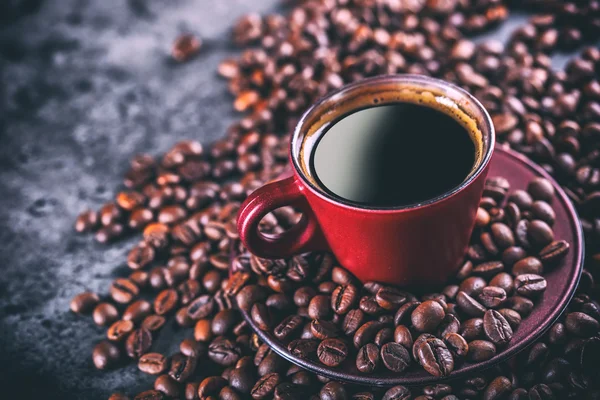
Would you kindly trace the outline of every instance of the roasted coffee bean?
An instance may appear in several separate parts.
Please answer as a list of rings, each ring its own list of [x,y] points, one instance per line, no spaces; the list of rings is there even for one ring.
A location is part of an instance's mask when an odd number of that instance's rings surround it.
[[[202,295],[190,303],[187,307],[187,313],[190,318],[194,320],[205,318],[209,316],[213,313],[215,306],[215,301],[211,296],[207,295]]]
[[[492,278],[488,284],[492,287],[497,287],[503,289],[507,295],[511,294],[514,289],[514,282],[512,277],[509,273],[501,272]]]
[[[522,319],[519,313],[511,309],[505,308],[497,310],[506,320],[514,331],[520,324],[522,320]]]
[[[543,272],[543,267],[542,263],[538,258],[534,257],[526,257],[515,263],[512,269],[512,274],[515,276],[527,274],[532,274],[541,275]]]
[[[130,303],[133,299],[137,297],[139,293],[139,289],[133,282],[128,279],[123,278],[119,278],[113,282],[110,289],[111,297],[118,303],[125,304]]]
[[[268,307],[274,310],[281,311],[286,311],[290,309],[292,305],[292,303],[289,298],[290,297],[280,293],[276,293],[271,295],[266,299],[265,304]]]
[[[323,320],[313,320],[311,323],[311,331],[315,338],[319,339],[323,339],[332,338],[338,336],[338,329],[336,324],[332,322]]]
[[[257,370],[259,376],[263,376],[273,372],[277,372],[283,370],[286,365],[285,360],[270,349],[266,354],[264,358],[258,366]]]
[[[141,326],[142,328],[146,329],[151,332],[155,332],[161,329],[164,325],[166,321],[165,317],[156,315],[149,315],[142,321]],[[133,328],[133,323],[132,326]]]
[[[231,332],[238,321],[238,314],[235,310],[229,309],[223,309],[216,314],[213,319],[211,325],[211,329],[214,335],[218,336],[227,334]]]
[[[107,336],[109,340],[114,341],[120,341],[129,335],[129,333],[133,331],[134,325],[132,321],[119,320],[112,324],[107,331]]]
[[[127,259],[127,263],[130,268],[135,270],[143,268],[147,266],[154,260],[155,256],[155,251],[153,247],[142,241],[138,246],[136,246],[132,249],[128,255]]]
[[[379,347],[380,347],[386,343],[393,341],[393,337],[394,331],[392,328],[388,327],[380,329],[376,335],[375,334],[374,343]]]
[[[489,286],[484,289],[478,297],[479,302],[484,306],[488,308],[496,308],[502,305],[506,300],[507,296],[505,290],[499,287]]]
[[[376,321],[371,321],[364,323],[361,327],[357,329],[353,337],[353,343],[356,349],[360,348],[366,344],[373,341],[377,333],[383,326],[382,322]]]
[[[422,332],[431,332],[436,329],[445,317],[445,312],[442,306],[437,301],[431,300],[427,300],[415,308],[411,315],[412,324],[417,331]]]
[[[313,339],[296,339],[291,341],[288,345],[288,351],[295,356],[303,358],[307,358],[312,355],[316,353],[319,342]]]
[[[431,338],[435,338],[435,336],[431,334],[427,333],[424,333],[417,337],[417,338],[414,342],[411,350],[413,359],[419,362],[418,351],[419,348],[422,343]]]
[[[479,264],[473,268],[473,274],[488,278],[492,277],[504,270],[504,266],[502,262],[496,261],[490,261]],[[481,284],[481,280],[474,280],[472,282],[478,284],[471,289],[467,287],[467,290],[472,293],[477,292],[480,290],[479,284]]]
[[[474,340],[468,343],[468,352],[467,357],[470,361],[475,362],[480,362],[488,360],[496,355],[496,349],[495,345],[491,342],[484,340]]]
[[[281,380],[280,375],[276,373],[272,373],[261,377],[256,383],[252,389],[250,393],[253,399],[261,399],[268,398],[272,396],[275,389],[279,384]]]
[[[491,225],[491,232],[495,243],[499,248],[504,249],[513,246],[515,243],[515,241],[512,230],[506,225],[502,223],[495,223]]]
[[[531,195],[527,192],[523,190],[516,190],[512,192],[508,198],[508,201],[513,203],[518,206],[520,210],[525,211],[530,209],[532,205],[533,201]]]
[[[269,330],[272,324],[271,321],[271,317],[270,312],[266,305],[259,303],[252,305],[251,314],[252,319],[259,329],[264,330]]]
[[[276,400],[289,400],[302,399],[306,397],[308,393],[307,389],[302,385],[295,384],[293,383],[285,382],[279,384],[275,389],[273,398]]]
[[[456,298],[456,302],[461,311],[468,315],[472,317],[480,317],[485,313],[486,309],[483,305],[474,299],[466,293],[462,291],[459,291]]]
[[[194,372],[196,368],[197,363],[197,359],[194,357],[183,356],[185,355],[178,353],[172,357],[171,362],[170,368],[168,374],[171,378],[177,382],[181,383],[186,381]]]
[[[364,312],[369,315],[376,316],[374,315],[379,315],[384,312],[383,308],[379,306],[374,296],[363,296],[359,302],[359,308]]]
[[[128,306],[123,313],[122,320],[130,320],[136,323],[140,322],[152,313],[152,307],[150,303],[144,300],[137,300]]]
[[[85,292],[77,295],[71,300],[70,307],[71,311],[80,314],[86,314],[92,312],[100,300],[98,296],[94,293],[90,292]]]
[[[471,277],[462,281],[459,287],[459,292],[463,292],[471,296],[475,296],[479,294],[487,285],[486,281],[482,278],[478,277]]]
[[[411,358],[409,353],[407,349],[403,346],[397,343],[391,342],[386,344],[381,347],[381,359],[386,368],[394,372],[402,372],[411,365]]]
[[[96,324],[100,326],[110,325],[119,319],[119,314],[115,306],[109,303],[100,303],[94,308],[93,315],[93,319]]]
[[[493,400],[503,398],[511,392],[513,387],[511,381],[506,377],[502,376],[498,376],[488,385],[484,392],[483,397],[486,400]]]
[[[531,195],[534,199],[539,200],[545,201],[551,203],[553,199],[554,193],[554,188],[551,182],[546,179],[542,178],[534,178],[528,185],[527,190]]]
[[[170,289],[166,289],[159,293],[156,298],[154,302],[154,310],[157,315],[164,315],[169,313],[174,310],[177,305],[178,301],[178,295],[176,290]]]
[[[462,323],[460,333],[467,341],[474,340],[482,336],[484,332],[483,329],[483,318],[472,318]]]
[[[317,349],[317,354],[320,361],[324,364],[331,367],[337,366],[343,362],[346,358],[348,354],[348,349],[345,343],[339,339],[333,338],[322,340]]]
[[[536,274],[524,274],[516,277],[514,283],[516,292],[520,295],[528,297],[534,297],[538,296],[546,290],[547,284],[545,278]]]
[[[456,333],[447,333],[444,337],[444,342],[451,353],[455,359],[461,359],[465,357],[468,353],[468,344],[464,337]]]
[[[397,310],[401,306],[407,302],[409,298],[406,293],[401,291],[394,288],[386,287],[381,287],[377,292],[375,298],[378,304],[383,308],[387,310]]]
[[[342,325],[342,329],[346,335],[350,336],[354,334],[363,323],[365,317],[363,312],[359,309],[353,309],[348,312],[345,316]]]
[[[336,314],[346,314],[350,309],[356,302],[358,298],[358,295],[356,287],[352,285],[345,286],[338,286],[333,292],[331,298],[331,306],[333,310]]]
[[[143,372],[148,374],[157,375],[161,373],[166,369],[167,365],[167,360],[165,356],[159,353],[146,353],[139,358],[138,363],[138,368]]]
[[[379,356],[379,348],[375,344],[369,343],[359,349],[356,361],[356,366],[359,371],[365,373],[372,373],[378,366],[380,357]]]
[[[600,323],[595,319],[584,313],[580,312],[573,312],[566,315],[565,321],[565,325],[568,332],[578,336],[588,336],[596,334],[600,331]]]
[[[523,317],[525,317],[529,315],[533,309],[534,305],[530,299],[520,296],[513,296],[508,298],[505,305],[510,308],[516,311]]]
[[[211,395],[216,395],[221,389],[227,385],[227,380],[219,376],[210,376],[201,381],[199,385],[198,384],[197,394],[200,399],[207,398]]]
[[[411,393],[409,389],[403,386],[399,385],[391,388],[386,391],[383,395],[382,400],[407,400],[411,399]]]
[[[75,230],[78,232],[88,232],[94,230],[98,225],[99,220],[98,213],[91,210],[87,210],[78,215],[75,225]]]
[[[299,330],[302,326],[303,321],[301,316],[296,315],[292,315],[287,317],[276,326],[273,331],[276,337],[280,340],[285,339]]]
[[[446,314],[446,315],[439,326],[437,332],[439,337],[444,337],[448,333],[458,333],[460,330],[460,322],[456,316],[452,314]]]
[[[133,400],[161,400],[165,399],[165,395],[161,392],[157,390],[148,390],[143,392],[142,392],[135,396]]]
[[[548,356],[549,352],[548,346],[542,342],[538,342],[533,345],[529,351],[526,361],[527,365],[539,365],[543,364],[546,360]]]
[[[252,388],[256,382],[256,377],[253,371],[249,368],[237,368],[232,370],[229,378],[229,385],[238,392],[244,394],[249,394]]]
[[[316,292],[314,288],[307,286],[305,286],[298,289],[294,292],[294,304],[299,307],[307,307],[312,299],[316,294]],[[332,303],[337,297],[336,295],[332,295]],[[335,307],[333,306],[335,312]]]
[[[349,398],[343,383],[337,382],[332,381],[325,384],[320,390],[319,395],[321,400],[346,400]]]
[[[434,376],[439,377],[446,376],[452,372],[454,368],[454,360],[452,355],[444,342],[436,338],[430,338],[420,344],[417,350],[417,355],[420,363],[427,372]]]
[[[506,195],[510,188],[510,184],[506,178],[500,177],[491,177],[486,180],[484,188],[483,197],[490,197],[498,201],[503,199]]]
[[[529,389],[528,396],[529,394],[529,399],[536,400],[547,400],[554,399],[555,397],[551,389],[547,385],[543,384],[538,384]]]
[[[152,337],[151,332],[144,328],[140,328],[135,330],[129,334],[126,341],[125,346],[126,351],[129,357],[137,359],[139,358],[149,350],[152,344]]]
[[[483,318],[483,326],[486,337],[496,345],[505,345],[512,339],[513,333],[512,329],[510,325],[503,316],[503,315],[494,310],[487,310]]]
[[[531,213],[534,219],[540,220],[546,223],[550,226],[554,225],[556,217],[555,213],[552,207],[547,203],[543,201],[535,201],[531,208]]]
[[[260,287],[256,285],[249,285],[244,287],[237,293],[236,297],[236,301],[239,308],[245,311],[249,311],[254,303],[264,300],[266,298],[266,294],[264,290]]]
[[[238,361],[241,356],[241,350],[230,340],[223,337],[216,337],[208,347],[208,355],[211,360],[218,364],[222,366],[229,366],[233,365]]]
[[[322,295],[318,295],[313,297],[308,306],[308,315],[313,319],[329,319],[332,310],[330,305],[332,301],[328,296]]]
[[[197,341],[191,338],[188,338],[183,340],[180,344],[179,348],[181,353],[186,356],[191,357],[195,357],[197,358],[206,354],[207,348],[205,344]]]
[[[168,375],[165,374],[158,377],[157,378],[154,383],[154,389],[158,391],[163,393],[170,398],[178,398],[182,390],[181,386],[176,382]]]
[[[109,400],[130,400],[130,398],[123,394],[119,393],[113,393],[109,398]]]
[[[434,384],[436,385],[426,386],[423,389],[423,391],[424,395],[429,396],[436,398],[449,395],[452,391],[452,387],[446,384]]]
[[[539,220],[533,220],[529,225],[527,230],[528,238],[531,242],[539,247],[544,247],[551,243],[554,239],[554,234],[550,226],[546,222]]]
[[[412,313],[421,303],[417,301],[410,301],[400,307],[394,316],[394,325],[398,325],[410,323],[410,318],[411,320]]]
[[[114,344],[110,342],[106,341],[101,341],[94,347],[92,355],[93,363],[97,369],[106,369],[111,368],[117,365],[121,357],[119,348]]]
[[[569,243],[563,240],[555,241],[549,244],[541,250],[540,249],[539,256],[543,263],[548,265],[552,265],[560,261],[565,257],[568,252],[570,247]]]
[[[334,267],[331,271],[331,276],[333,281],[339,285],[347,285],[352,284],[355,279],[351,274],[350,272],[343,268],[339,267]]]

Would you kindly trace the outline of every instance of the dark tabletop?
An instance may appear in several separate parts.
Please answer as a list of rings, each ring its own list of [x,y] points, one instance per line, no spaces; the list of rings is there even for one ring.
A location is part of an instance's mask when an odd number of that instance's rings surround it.
[[[112,278],[127,273],[124,258],[135,238],[109,246],[99,245],[89,236],[76,235],[72,225],[77,214],[87,207],[96,208],[113,197],[131,156],[138,152],[160,153],[180,139],[195,138],[206,144],[223,134],[234,117],[225,83],[216,77],[215,70],[219,60],[235,53],[228,40],[228,32],[234,19],[250,11],[264,13],[277,10],[276,0],[44,0],[0,0],[0,391],[0,399],[105,399],[114,391],[132,393],[150,388],[154,379],[139,372],[134,364],[109,372],[96,371],[91,360],[92,345],[103,338],[105,329],[96,327],[90,318],[79,317],[68,311],[70,298],[85,289],[105,294]],[[184,64],[175,64],[167,57],[174,38],[181,32],[197,33],[204,41],[200,56]],[[172,328],[161,335],[157,349],[173,353],[180,342],[168,336],[185,334]],[[504,37],[524,16],[517,16],[493,35]]]

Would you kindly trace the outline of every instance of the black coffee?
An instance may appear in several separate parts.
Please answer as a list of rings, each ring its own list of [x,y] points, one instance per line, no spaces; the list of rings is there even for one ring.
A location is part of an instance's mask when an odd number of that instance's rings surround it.
[[[377,207],[395,207],[413,204],[436,197],[458,186],[471,173],[476,157],[476,147],[467,129],[452,116],[427,106],[409,102],[395,102],[356,110],[324,126],[322,134],[312,153],[311,166],[313,174],[319,185],[332,195],[358,205]]]

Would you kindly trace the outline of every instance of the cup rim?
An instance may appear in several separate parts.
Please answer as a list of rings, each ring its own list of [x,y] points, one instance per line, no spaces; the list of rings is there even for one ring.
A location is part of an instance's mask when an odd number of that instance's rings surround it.
[[[380,75],[360,80],[343,86],[319,99],[304,112],[295,126],[290,144],[289,153],[294,172],[308,189],[322,199],[343,208],[356,211],[374,213],[394,213],[419,209],[442,202],[454,196],[466,188],[480,176],[486,169],[491,159],[495,146],[495,129],[490,115],[480,101],[467,91],[452,83],[436,78],[423,75],[411,74],[397,74],[393,75]],[[294,154],[294,150],[298,144],[305,124],[311,114],[325,103],[343,95],[347,91],[367,85],[382,83],[394,83],[394,82],[403,84],[412,83],[419,85],[425,84],[432,85],[441,89],[453,91],[467,99],[481,115],[483,122],[482,133],[488,140],[483,142],[484,150],[483,158],[475,170],[462,182],[452,189],[432,198],[416,203],[394,207],[375,207],[361,206],[341,201],[317,187],[307,179],[298,163],[298,157]]]

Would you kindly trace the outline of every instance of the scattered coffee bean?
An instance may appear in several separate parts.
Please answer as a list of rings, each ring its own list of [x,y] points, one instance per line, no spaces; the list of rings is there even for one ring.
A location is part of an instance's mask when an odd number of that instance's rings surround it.
[[[411,362],[411,358],[409,353],[407,349],[403,346],[397,343],[391,342],[386,344],[381,347],[381,359],[384,365],[390,370],[398,373],[403,371],[410,366]]]
[[[119,348],[114,344],[110,342],[106,341],[102,341],[94,347],[92,356],[94,364],[97,369],[106,369],[111,368],[118,364],[121,356]]]
[[[434,376],[439,377],[446,376],[452,372],[454,368],[454,358],[444,342],[436,338],[429,338],[419,345],[417,352],[419,362],[427,372]]]
[[[93,319],[96,324],[100,326],[104,326],[109,325],[118,320],[119,314],[115,306],[110,303],[99,303],[95,308],[93,312]]]
[[[330,339],[326,339],[322,341],[317,350],[317,354],[320,361],[324,364],[328,366],[336,366],[342,363],[346,358],[348,354],[348,349],[345,343],[338,339],[332,338]]]
[[[148,330],[144,328],[140,328],[131,332],[127,338],[125,345],[126,351],[129,357],[137,359],[139,358],[149,350],[152,344],[152,335]]]
[[[496,345],[505,345],[512,339],[513,333],[512,329],[510,325],[503,316],[502,314],[495,310],[489,310],[484,314],[483,321],[483,326],[486,337]]]
[[[138,368],[143,372],[148,374],[157,375],[161,373],[166,369],[167,365],[167,360],[165,356],[159,353],[146,353],[139,358],[138,363]]]
[[[479,362],[488,360],[496,355],[496,348],[493,343],[485,340],[475,340],[468,343],[468,351],[467,358],[474,362]]]
[[[356,361],[356,366],[359,371],[365,373],[372,373],[377,367],[379,363],[379,348],[375,344],[369,343],[359,349]]]
[[[80,314],[86,314],[92,311],[100,301],[98,296],[94,293],[89,292],[85,292],[75,296],[71,301],[70,306],[71,311]]]

